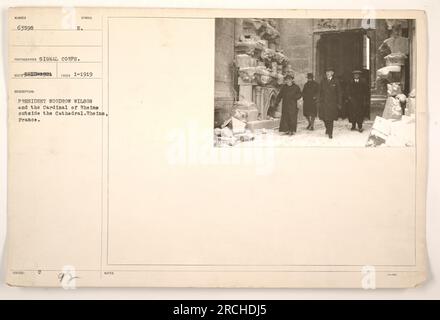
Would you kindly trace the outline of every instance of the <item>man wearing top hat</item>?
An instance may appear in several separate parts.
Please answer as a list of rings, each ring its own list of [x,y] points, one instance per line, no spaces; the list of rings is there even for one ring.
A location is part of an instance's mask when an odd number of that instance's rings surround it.
[[[302,92],[304,104],[303,105],[303,113],[306,118],[308,122],[307,130],[314,130],[314,121],[317,115],[317,105],[319,93],[319,85],[313,78],[313,73],[307,73],[307,80],[308,80],[305,84],[303,88],[303,92]]]
[[[342,96],[341,87],[338,81],[334,76],[334,70],[331,66],[326,69],[326,78],[321,82],[320,87],[318,103],[319,107],[319,118],[324,121],[326,129],[326,133],[331,140],[333,137],[333,127],[334,121],[338,119],[338,113],[341,108]]]
[[[349,84],[347,89],[348,105],[348,110],[349,120],[352,125],[351,131],[356,130],[356,124],[359,132],[364,131],[362,127],[367,105],[368,105],[369,93],[369,89],[367,84],[361,77],[362,71],[358,70],[353,70],[353,79]]]
[[[297,128],[297,121],[298,109],[297,102],[302,96],[300,88],[293,82],[294,78],[290,73],[285,76],[285,83],[276,98],[275,105],[278,106],[282,99],[282,107],[280,123],[279,131],[292,135],[296,132]]]

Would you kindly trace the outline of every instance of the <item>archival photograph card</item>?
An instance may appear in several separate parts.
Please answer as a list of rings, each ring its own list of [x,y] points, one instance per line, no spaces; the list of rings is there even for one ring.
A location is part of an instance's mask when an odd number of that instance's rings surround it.
[[[426,279],[425,209],[427,156],[426,19],[423,11],[352,11],[246,10],[36,7],[9,9],[8,39],[9,43],[7,283],[12,286],[38,287],[233,287],[276,288],[407,288],[422,285]]]

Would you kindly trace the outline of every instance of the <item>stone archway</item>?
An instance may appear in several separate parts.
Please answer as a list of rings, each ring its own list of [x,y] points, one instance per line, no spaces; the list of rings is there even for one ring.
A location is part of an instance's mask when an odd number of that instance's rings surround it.
[[[280,117],[280,113],[281,107],[279,107],[275,104],[278,91],[278,90],[273,89],[275,90],[270,91],[269,95],[267,99],[267,103],[264,107],[265,111],[265,115],[271,117],[275,118],[279,118]]]
[[[255,100],[257,108],[259,113],[259,117],[263,120],[268,118],[268,116],[274,117],[275,112],[278,111],[278,108],[275,104],[276,98],[278,94],[279,89],[272,87],[265,87],[257,86],[255,89]]]

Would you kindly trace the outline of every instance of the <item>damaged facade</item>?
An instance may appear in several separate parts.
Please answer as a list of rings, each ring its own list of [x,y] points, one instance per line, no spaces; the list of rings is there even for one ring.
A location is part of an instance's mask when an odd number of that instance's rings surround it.
[[[387,113],[390,105],[397,105],[397,100],[402,110],[397,118],[405,114],[406,98],[411,97],[411,108],[415,109],[416,55],[415,22],[412,20],[358,19],[227,19],[216,19],[215,78],[215,102],[214,127],[221,128],[232,116],[246,123],[246,129],[253,131],[260,129],[275,129],[279,126],[280,108],[274,105],[284,76],[290,73],[294,75],[296,84],[302,89],[307,79],[307,73],[313,72],[318,83],[325,77],[325,68],[332,66],[343,90],[352,78],[352,71],[358,69],[362,71],[362,78],[366,80],[370,88],[370,104],[366,111],[365,118],[374,120],[376,116],[396,119],[396,112]],[[347,104],[343,98],[340,117],[347,118]],[[302,104],[299,103],[299,119],[302,115]]]

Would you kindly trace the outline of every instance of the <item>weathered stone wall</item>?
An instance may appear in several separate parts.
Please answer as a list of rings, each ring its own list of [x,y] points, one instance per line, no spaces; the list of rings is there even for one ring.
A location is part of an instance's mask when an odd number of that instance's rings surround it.
[[[308,72],[313,72],[313,20],[309,19],[279,19],[280,42],[280,46],[288,57],[293,70],[295,71],[295,82],[302,88],[306,80],[306,76]]]
[[[232,67],[234,56],[234,31],[235,19],[216,19],[215,24],[215,108],[227,109],[231,108],[234,97],[233,84],[233,74]]]
[[[379,52],[378,53],[378,48],[380,47],[384,40],[389,37],[389,32],[387,29],[387,25],[385,20],[381,19],[376,21],[375,38],[373,39],[372,46],[376,45],[375,46],[372,51],[372,57],[374,60],[372,67],[372,71],[374,78],[376,75],[376,71],[386,65],[384,57],[387,55]],[[376,95],[386,95],[386,84],[382,81],[377,82],[373,79],[373,84],[372,93]]]

